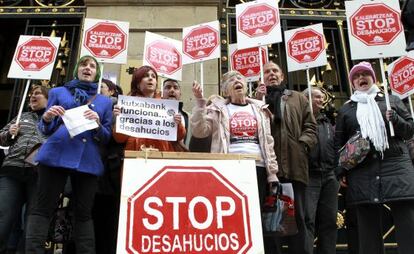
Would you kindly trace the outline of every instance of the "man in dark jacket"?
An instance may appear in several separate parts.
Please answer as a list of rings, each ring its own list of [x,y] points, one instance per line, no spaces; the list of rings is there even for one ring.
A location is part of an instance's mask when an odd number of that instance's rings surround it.
[[[334,173],[335,163],[334,136],[334,129],[326,115],[321,112],[325,96],[321,90],[317,88],[312,88],[312,103],[313,113],[317,122],[317,134],[318,142],[310,153],[309,160],[309,182],[306,190],[305,219],[309,241],[309,252],[312,253],[314,240],[317,235],[318,239],[316,245],[318,254],[336,254],[336,243],[337,233],[336,218],[338,205],[337,204],[337,196],[339,184]],[[308,96],[308,89],[302,92],[306,96]]]
[[[309,102],[304,95],[296,91],[289,90],[282,82],[284,79],[284,75],[280,67],[276,64],[272,62],[268,62],[263,66],[264,72],[264,84],[259,85],[256,94],[256,99],[262,99],[264,95],[271,111],[274,114],[272,124],[272,133],[275,143],[274,147],[279,168],[278,177],[282,183],[292,183],[294,192],[295,206],[295,215],[298,228],[298,233],[285,239],[289,247],[289,253],[294,254],[309,254],[306,249],[307,244],[306,229],[304,216],[305,206],[305,189],[308,182],[308,155],[310,150],[316,143],[316,121],[310,109]],[[265,243],[265,253],[281,253],[281,243],[278,238],[276,244],[272,243]]]
[[[181,89],[180,85],[177,80],[171,79],[166,79],[163,83],[163,88],[162,99],[168,99],[175,100],[179,101],[179,113],[180,113],[182,117],[182,121],[186,130],[186,135],[183,141],[182,145],[187,144],[187,140],[189,140],[190,134],[191,136],[189,129],[189,117],[188,113],[183,110],[183,103],[184,102],[180,101],[181,97]]]

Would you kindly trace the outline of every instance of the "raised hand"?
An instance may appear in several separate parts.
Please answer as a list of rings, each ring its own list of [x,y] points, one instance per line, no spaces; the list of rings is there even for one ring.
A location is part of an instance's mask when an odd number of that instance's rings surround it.
[[[193,81],[192,91],[194,96],[194,97],[199,99],[203,98],[203,93],[201,85],[196,81]]]

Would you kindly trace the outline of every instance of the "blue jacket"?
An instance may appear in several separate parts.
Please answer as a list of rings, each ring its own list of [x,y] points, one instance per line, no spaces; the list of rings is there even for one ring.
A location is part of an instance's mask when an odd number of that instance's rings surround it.
[[[112,111],[112,103],[110,99],[102,95],[97,95],[89,106],[93,110],[99,114],[101,126],[97,129],[86,131],[71,138],[67,129],[60,117],[55,117],[52,122],[47,123],[42,119],[39,123],[40,130],[45,134],[50,136],[44,145],[43,144],[37,155],[36,159],[41,164],[53,167],[59,167],[81,172],[88,173],[95,175],[102,175],[104,169],[99,150],[100,145],[108,143],[111,135]],[[50,90],[49,95],[47,110],[54,105],[59,105],[67,110],[77,107],[73,97],[69,90],[64,87],[58,87]]]

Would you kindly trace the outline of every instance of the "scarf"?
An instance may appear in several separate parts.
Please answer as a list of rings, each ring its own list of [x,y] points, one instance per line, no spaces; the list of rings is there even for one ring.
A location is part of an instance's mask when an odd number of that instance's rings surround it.
[[[266,98],[266,103],[270,106],[269,108],[274,115],[274,120],[275,124],[280,122],[282,118],[281,109],[281,98],[286,87],[285,85],[279,85],[277,86],[271,86],[267,87],[267,92],[268,96]]]
[[[374,84],[368,91],[364,92],[359,91],[355,91],[351,98],[352,101],[357,102],[357,110],[356,114],[358,123],[359,123],[362,137],[367,138],[372,142],[374,146],[376,151],[380,152],[382,156],[384,151],[389,147],[386,128],[381,112],[375,100],[376,95],[381,90]]]
[[[77,79],[74,79],[70,81],[66,83],[65,83],[64,87],[65,87],[70,91],[74,98],[74,101],[78,106],[86,104],[89,98],[92,96],[97,94],[97,90],[98,86],[96,83],[86,82],[81,81]]]

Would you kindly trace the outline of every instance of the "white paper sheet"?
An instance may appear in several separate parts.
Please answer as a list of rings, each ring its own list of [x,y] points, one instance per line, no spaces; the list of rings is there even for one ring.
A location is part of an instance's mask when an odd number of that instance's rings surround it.
[[[99,127],[99,126],[95,120],[90,120],[85,118],[84,116],[84,112],[90,109],[87,105],[82,105],[84,106],[77,107],[72,109],[66,110],[64,115],[62,117],[64,123],[70,134],[72,138],[73,137],[79,134],[88,130],[94,129]]]

